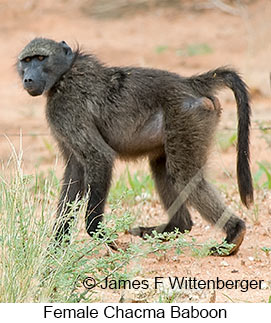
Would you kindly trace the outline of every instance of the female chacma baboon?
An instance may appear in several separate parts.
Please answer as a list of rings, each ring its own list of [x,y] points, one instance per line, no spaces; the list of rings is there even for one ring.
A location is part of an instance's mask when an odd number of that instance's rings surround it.
[[[124,159],[133,159],[144,156],[148,157],[158,193],[165,208],[171,210],[169,224],[150,228],[139,227],[131,232],[142,236],[156,228],[159,231],[171,231],[177,228],[182,232],[192,229],[192,221],[187,205],[195,207],[203,217],[213,224],[219,224],[226,233],[226,241],[237,245],[230,251],[235,252],[242,242],[245,231],[245,224],[241,219],[229,212],[212,186],[204,177],[204,166],[207,160],[208,152],[221,111],[219,103],[215,95],[220,88],[229,87],[234,93],[237,104],[238,122],[237,171],[239,191],[243,204],[248,207],[253,201],[253,191],[249,160],[249,150],[250,110],[248,90],[245,84],[234,70],[222,67],[203,74],[190,77],[182,77],[176,74],[156,69],[131,67],[108,67],[99,62],[93,55],[85,54],[78,50],[73,51],[64,41],[59,43],[49,39],[35,38],[19,54],[17,68],[25,88],[31,96],[45,94],[47,98],[46,115],[53,134],[66,161],[64,180],[59,205],[56,239],[61,240],[64,234],[69,232],[70,221],[66,215],[70,209],[65,205],[84,195],[90,187],[90,193],[86,217],[86,230],[91,235],[101,220],[110,184],[113,163],[117,157]],[[174,211],[171,207],[176,200],[180,202]]]

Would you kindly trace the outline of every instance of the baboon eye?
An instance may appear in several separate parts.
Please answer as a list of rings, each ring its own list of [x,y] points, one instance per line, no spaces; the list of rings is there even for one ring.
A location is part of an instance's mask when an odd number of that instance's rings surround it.
[[[27,57],[23,60],[28,63],[29,62],[31,61],[31,57]]]
[[[40,56],[37,57],[39,61],[43,61],[45,58],[45,56],[38,55]]]

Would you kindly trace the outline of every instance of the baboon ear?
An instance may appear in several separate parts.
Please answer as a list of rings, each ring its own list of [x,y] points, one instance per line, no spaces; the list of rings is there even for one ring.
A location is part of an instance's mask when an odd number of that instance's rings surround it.
[[[72,54],[72,50],[71,49],[67,44],[65,41],[63,41],[59,44],[61,44],[63,49],[65,53],[65,55],[70,56]]]

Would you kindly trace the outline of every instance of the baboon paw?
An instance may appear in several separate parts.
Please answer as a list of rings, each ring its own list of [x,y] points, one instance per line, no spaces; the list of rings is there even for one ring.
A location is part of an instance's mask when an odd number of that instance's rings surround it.
[[[229,252],[229,249],[225,247],[225,246],[222,242],[220,245],[210,248],[209,253],[211,256],[220,257],[229,256],[235,254],[231,251],[233,250],[232,248]],[[235,249],[235,246],[234,247]]]
[[[112,242],[107,245],[113,250],[116,251],[122,250],[125,251],[128,249],[129,245],[129,243],[123,242],[121,242],[117,240],[117,241]]]
[[[146,235],[152,235],[152,233],[155,229],[156,228],[155,226],[151,227],[140,227],[142,226],[134,228],[133,228],[129,230],[129,233],[135,236],[138,236],[144,239],[145,237],[146,239]]]
[[[242,244],[246,231],[246,230],[244,227],[239,233],[230,243],[232,243],[236,245],[230,250],[230,254],[232,255],[237,253],[241,244]]]
[[[210,254],[214,256],[226,256],[235,255],[238,251],[243,241],[245,234],[246,230],[244,227],[233,240],[232,238],[232,241],[226,241],[230,244],[234,244],[234,245],[231,250],[226,249],[224,245],[222,243],[221,246],[211,248],[210,250]]]

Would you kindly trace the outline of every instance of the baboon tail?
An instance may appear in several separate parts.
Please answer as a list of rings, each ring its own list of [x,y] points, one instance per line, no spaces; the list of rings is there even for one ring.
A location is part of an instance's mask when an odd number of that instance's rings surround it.
[[[249,147],[250,127],[251,123],[250,121],[251,113],[250,100],[247,86],[238,74],[237,72],[232,69],[224,67],[221,67],[203,74],[191,77],[189,82],[194,90],[203,96],[212,95],[218,90],[225,87],[230,88],[233,92],[237,103],[238,125],[237,159],[237,174],[239,191],[242,203],[248,208],[253,202],[253,187],[250,166],[250,152]]]

